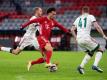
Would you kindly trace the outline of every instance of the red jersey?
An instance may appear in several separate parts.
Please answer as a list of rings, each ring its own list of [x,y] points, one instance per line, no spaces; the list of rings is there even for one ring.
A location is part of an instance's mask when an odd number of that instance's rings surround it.
[[[24,28],[30,24],[33,23],[40,23],[40,31],[39,31],[41,36],[43,36],[47,39],[49,40],[50,39],[51,31],[53,28],[53,27],[57,27],[64,31],[64,32],[68,33],[69,31],[60,24],[55,20],[53,19],[49,19],[46,17],[40,17],[42,18],[37,18],[30,21],[22,25],[22,28]]]

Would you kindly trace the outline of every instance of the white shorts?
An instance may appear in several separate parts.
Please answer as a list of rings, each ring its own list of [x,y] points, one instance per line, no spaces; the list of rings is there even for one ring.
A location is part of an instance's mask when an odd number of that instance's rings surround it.
[[[34,49],[39,49],[39,45],[36,37],[26,36],[24,36],[21,40],[18,47],[22,50],[26,47],[32,45],[30,46],[34,46],[36,48]]]
[[[83,50],[87,50],[92,51],[96,49],[98,45],[98,44],[95,40],[90,37],[86,37],[84,38],[83,36],[82,38],[78,38],[77,40],[79,45]]]

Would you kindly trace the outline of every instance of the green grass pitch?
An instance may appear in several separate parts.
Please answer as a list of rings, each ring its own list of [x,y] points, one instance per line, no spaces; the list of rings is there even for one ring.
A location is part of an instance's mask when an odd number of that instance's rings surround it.
[[[90,61],[85,67],[85,73],[84,75],[80,75],[77,71],[77,67],[81,62],[85,54],[82,52],[64,51],[66,52],[61,51],[57,52],[59,51],[54,51],[53,57],[52,58],[52,62],[59,62],[59,64],[58,71],[53,73],[49,72],[48,69],[44,68],[44,64],[38,65],[36,65],[32,66],[32,67],[28,73],[26,66],[28,61],[30,60],[34,60],[40,57],[41,57],[40,53],[36,51],[23,51],[21,54],[16,56],[8,53],[6,52],[0,52],[0,80],[107,80],[107,50],[104,54],[102,59],[100,63],[100,65],[104,71],[103,73],[99,73],[95,71],[92,70],[91,67],[93,63],[94,59],[94,56]]]

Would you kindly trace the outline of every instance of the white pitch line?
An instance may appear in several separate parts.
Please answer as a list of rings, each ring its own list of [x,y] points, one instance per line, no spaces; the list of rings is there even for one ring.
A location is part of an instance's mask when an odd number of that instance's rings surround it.
[[[20,80],[27,80],[21,75],[15,77],[17,78],[15,79]]]

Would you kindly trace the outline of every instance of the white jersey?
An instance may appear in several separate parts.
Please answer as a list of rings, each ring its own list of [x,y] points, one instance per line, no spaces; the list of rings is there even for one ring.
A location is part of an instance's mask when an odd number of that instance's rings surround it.
[[[33,23],[28,26],[27,30],[26,30],[26,33],[24,34],[24,36],[32,36],[32,37],[35,37],[35,34],[37,30],[39,30],[39,26],[36,26],[36,25],[39,25],[39,23]],[[33,20],[33,19],[38,18],[36,16],[33,16],[30,18],[30,20]],[[35,26],[36,26],[36,27]]]
[[[74,25],[77,27],[77,38],[86,37],[90,37],[90,34],[92,26],[92,22],[96,21],[95,17],[92,15],[86,13],[82,15],[77,18],[73,24]]]
[[[36,34],[36,32],[39,28],[39,26],[35,26],[38,24],[39,25],[38,23],[34,23],[29,25],[27,30],[26,31],[26,32],[20,42],[18,47],[22,50],[27,46],[34,46],[36,48],[34,49],[39,49],[39,44],[35,34]],[[31,20],[36,18],[36,16],[35,16],[34,16],[29,19]]]

